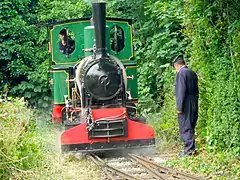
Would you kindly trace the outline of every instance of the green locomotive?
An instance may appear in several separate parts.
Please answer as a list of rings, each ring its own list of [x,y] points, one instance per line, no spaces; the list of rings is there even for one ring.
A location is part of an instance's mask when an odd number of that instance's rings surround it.
[[[136,62],[134,61],[133,42],[132,25],[131,20],[127,19],[113,18],[106,18],[106,10],[105,3],[93,3],[93,18],[88,18],[74,19],[62,22],[53,23],[50,27],[50,39],[49,48],[52,54],[53,93],[54,99],[54,103],[52,115],[52,121],[55,123],[63,123],[65,130],[61,136],[61,144],[63,149],[71,150],[88,151],[92,152],[118,149],[144,147],[154,146],[155,141],[153,128],[147,125],[136,117],[136,104],[138,99]]]
[[[71,98],[73,92],[74,92],[73,88],[77,88],[75,83],[71,82],[71,78],[69,73],[69,69],[73,68],[76,64],[80,62],[83,58],[93,54],[92,50],[94,43],[94,28],[91,24],[91,18],[83,18],[81,19],[76,19],[54,23],[50,28],[50,45],[52,56],[53,89],[54,105],[53,114],[52,118],[53,122],[62,122],[62,113],[60,112],[65,104],[65,98]],[[133,44],[132,25],[131,20],[127,19],[113,18],[107,18],[106,23],[106,33],[107,53],[114,56],[120,60],[123,64],[126,70],[128,81],[127,86],[127,90],[132,101],[136,103],[138,99],[137,78],[137,68],[136,63],[134,59]],[[65,54],[60,52],[59,45],[59,33],[64,29],[66,29],[69,38],[70,38],[75,42],[74,46],[74,50],[69,54]]]

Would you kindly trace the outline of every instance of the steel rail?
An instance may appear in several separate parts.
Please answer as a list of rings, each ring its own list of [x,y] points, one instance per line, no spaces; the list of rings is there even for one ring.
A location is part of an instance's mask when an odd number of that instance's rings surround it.
[[[142,167],[143,168],[148,171],[148,173],[152,175],[152,176],[158,180],[162,180],[167,179],[163,177],[162,174],[156,171],[149,166],[148,163],[146,163],[140,160],[132,155],[127,155],[130,157],[128,157],[131,161],[136,163],[137,165]]]
[[[101,165],[103,164],[98,163],[100,162],[96,160],[93,156],[89,156],[89,157],[96,165],[101,167],[103,171],[107,176],[108,177],[112,180],[116,180],[115,179],[111,174],[110,172],[109,174],[109,172],[106,168]]]
[[[133,154],[127,154],[129,155],[125,158],[129,160],[129,161],[143,169],[145,172],[153,178],[157,180],[163,180],[168,179],[172,177],[177,179],[194,180],[201,180],[204,178],[194,176],[177,170],[172,168],[166,167],[164,167],[144,157]],[[134,175],[128,173],[111,166],[107,164],[109,162],[106,162],[98,156],[96,155],[89,155],[89,157],[97,166],[101,167],[102,170],[109,179],[114,180],[118,179],[131,180],[138,180],[149,179],[150,177],[149,178],[145,177],[141,177],[136,174]]]
[[[139,160],[139,163],[145,162],[146,163],[151,167],[159,170],[164,173],[171,175],[174,175],[174,177],[178,178],[182,179],[180,178],[185,178],[186,180],[186,178],[190,180],[203,180],[203,178],[194,176],[183,172],[181,172],[177,170],[172,168],[164,167],[151,161],[147,159],[137,155],[132,154],[129,156],[132,156]],[[180,176],[182,177],[179,177]]]
[[[116,174],[121,177],[127,180],[136,180],[136,178],[135,177],[124,172],[110,166],[105,163],[102,159],[95,155],[91,155],[89,156],[92,161],[97,165],[101,167],[104,172],[110,179],[115,180],[118,178],[113,177],[112,174]],[[110,171],[111,173],[108,172]]]

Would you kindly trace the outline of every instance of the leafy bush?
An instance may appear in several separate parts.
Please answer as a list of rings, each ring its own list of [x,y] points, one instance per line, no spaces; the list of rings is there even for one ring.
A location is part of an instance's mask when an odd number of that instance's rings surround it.
[[[238,159],[230,153],[221,153],[223,152],[215,153],[203,153],[202,151],[202,153],[195,157],[188,157],[183,159],[175,158],[167,161],[163,164],[165,165],[179,169],[182,169],[191,173],[193,173],[206,179],[212,179],[217,180],[222,179],[226,180],[231,179],[237,179],[240,175],[239,159]]]
[[[179,136],[178,129],[178,122],[176,116],[176,108],[175,110],[176,104],[175,106],[174,84],[173,69],[170,67],[163,72],[162,76],[164,81],[163,84],[164,84],[163,88],[164,92],[162,92],[164,95],[164,102],[159,113],[157,113],[149,114],[148,118],[149,118],[150,123],[155,129],[157,136],[162,137],[166,136],[166,140],[170,141],[174,140],[175,141],[177,140]]]
[[[8,100],[4,101],[0,98],[0,125],[1,129],[0,134],[0,179],[8,179],[14,171],[15,172],[22,171],[39,166],[44,158],[43,147],[42,142],[38,136],[35,124],[33,120],[33,114],[30,109],[27,109],[25,102],[21,99],[16,99],[8,98]]]
[[[171,62],[173,57],[179,54],[183,50],[185,45],[182,40],[181,26],[182,18],[181,7],[183,7],[181,2],[175,1],[170,2],[166,1],[157,1],[153,4],[149,1],[144,2],[145,10],[146,21],[136,35],[138,39],[135,40],[136,52],[136,59],[139,66],[139,85],[140,97],[145,97],[151,98],[158,102],[162,105],[163,95],[164,97],[163,88],[163,75],[162,77],[163,70],[159,67],[165,64]]]
[[[207,146],[208,150],[220,150],[229,151],[238,154],[240,153],[240,102],[240,96],[239,92],[240,86],[240,78],[239,74],[240,70],[240,55],[239,57],[240,48],[239,44],[240,32],[239,10],[237,1],[226,1],[219,0],[211,2],[193,2],[193,1],[186,3],[185,14],[185,22],[186,27],[185,32],[186,37],[191,40],[191,44],[189,44],[188,49],[189,56],[191,57],[191,64],[197,71],[199,75],[200,97],[200,113],[199,120],[201,131],[198,131],[207,142]]]
[[[62,179],[99,179],[100,173],[93,163],[84,158],[80,160],[78,156],[74,156],[70,154],[65,155],[60,152],[59,136],[60,134],[59,128],[49,124],[48,120],[50,119],[49,113],[45,112],[35,111],[26,107],[26,103],[21,99],[8,98],[7,102],[0,99],[0,125],[1,129],[0,134],[0,179],[12,179],[16,180],[29,179],[29,180],[36,179],[36,180],[47,179],[55,180]]]
[[[155,0],[137,1],[132,0],[128,1],[121,0],[121,2],[112,0],[107,2],[110,10],[108,14],[112,16],[123,17],[127,18],[131,17],[134,21],[134,35],[135,57],[138,65],[139,97],[140,97],[139,104],[140,112],[144,114],[149,113],[158,112],[164,101],[165,91],[163,88],[165,79],[164,81],[162,74],[165,71],[160,66],[171,62],[173,57],[177,55],[185,49],[186,43],[183,38],[182,32],[183,12],[182,14],[184,2],[180,1]],[[132,4],[136,4],[133,7]]]
[[[240,154],[240,95],[239,91],[240,87],[240,47],[239,43],[240,37],[240,33],[239,8],[237,0],[229,1],[220,0],[212,1],[181,1],[155,0],[137,1],[131,0],[127,2],[123,0],[119,1],[112,0],[109,2],[110,10],[109,14],[124,17],[132,17],[136,23],[134,31],[135,35],[135,54],[138,65],[139,77],[139,111],[144,114],[148,114],[150,123],[153,124],[159,136],[167,129],[172,128],[175,130],[168,133],[168,139],[176,139],[176,131],[178,126],[176,123],[175,103],[173,89],[174,74],[169,68],[163,69],[160,68],[163,64],[171,62],[172,58],[180,52],[184,53],[190,67],[197,72],[199,79],[200,96],[199,103],[200,108],[197,129],[197,136],[206,143],[207,150],[226,151],[232,152],[235,154]],[[135,3],[135,7],[130,5]]]
[[[50,59],[48,53],[48,34],[47,23],[52,21],[63,20],[82,17],[88,15],[90,9],[84,0],[80,1],[74,1],[74,0],[65,2],[45,0],[41,0],[37,1],[33,0],[12,1],[6,0],[2,0],[0,4],[1,9],[0,14],[0,18],[1,22],[0,27],[0,71],[1,69],[0,78],[0,91],[3,91],[6,84],[8,88],[5,88],[12,96],[24,97],[30,104],[39,107],[48,107],[51,100],[51,94],[49,82],[49,76],[48,72]]]

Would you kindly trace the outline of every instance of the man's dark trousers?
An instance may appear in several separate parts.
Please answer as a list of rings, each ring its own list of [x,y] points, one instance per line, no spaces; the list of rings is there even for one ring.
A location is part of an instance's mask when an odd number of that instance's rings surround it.
[[[176,92],[177,110],[183,112],[178,114],[178,119],[180,134],[182,139],[184,143],[184,154],[188,154],[195,150],[195,141],[194,136],[196,123],[198,118],[198,94],[197,75],[192,71],[186,67],[183,67],[178,73],[176,79]]]

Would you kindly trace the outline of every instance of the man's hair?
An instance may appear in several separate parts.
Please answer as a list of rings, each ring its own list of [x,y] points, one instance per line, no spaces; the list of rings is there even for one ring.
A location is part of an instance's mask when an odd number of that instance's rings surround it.
[[[173,67],[175,65],[173,64],[185,65],[185,61],[184,60],[183,55],[178,55],[177,58],[176,56],[172,62]]]
[[[67,30],[66,29],[62,29],[59,33],[61,35],[62,35],[66,36],[67,34]]]

